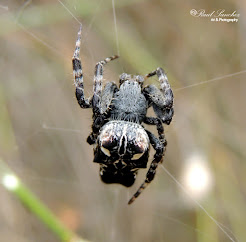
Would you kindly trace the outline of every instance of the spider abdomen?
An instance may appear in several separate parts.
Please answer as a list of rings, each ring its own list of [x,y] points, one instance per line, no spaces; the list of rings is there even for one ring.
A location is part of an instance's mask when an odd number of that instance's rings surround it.
[[[98,144],[103,153],[111,159],[105,159],[106,163],[113,163],[120,158],[124,160],[129,166],[132,160],[138,160],[143,154],[149,150],[149,138],[146,132],[142,126],[136,123],[117,120],[118,121],[110,121],[103,126],[98,137]]]
[[[131,186],[134,182],[136,173],[139,168],[146,168],[148,160],[149,150],[149,138],[146,132],[142,126],[136,123],[123,121],[110,121],[103,126],[98,137],[97,141],[98,145],[96,148],[95,153],[94,162],[100,163],[100,175],[103,182],[108,183],[117,183],[121,184],[125,186]]]

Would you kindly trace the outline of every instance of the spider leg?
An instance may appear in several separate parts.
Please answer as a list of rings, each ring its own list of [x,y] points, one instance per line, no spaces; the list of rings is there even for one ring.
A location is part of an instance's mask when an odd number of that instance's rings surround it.
[[[159,163],[162,162],[163,156],[165,151],[166,143],[167,142],[163,143],[156,137],[150,132],[146,130],[147,133],[149,137],[151,145],[152,145],[156,152],[154,156],[154,160],[152,162],[148,171],[146,175],[146,179],[145,180],[134,195],[132,197],[129,201],[128,204],[130,204],[134,202],[135,200],[142,192],[147,186],[154,178],[156,171],[157,168]]]
[[[144,117],[146,118],[142,121],[145,123],[149,125],[156,125],[157,131],[158,131],[159,139],[160,141],[166,145],[166,140],[164,134],[164,128],[162,124],[162,122],[159,118],[153,117]]]
[[[94,115],[93,116],[93,120],[92,131],[90,135],[88,136],[87,141],[90,144],[94,144],[96,141],[97,136],[101,127],[107,122],[108,115],[110,108],[110,107],[114,94],[118,89],[115,83],[111,82],[106,84],[102,92],[101,99],[101,105],[100,114]]]
[[[96,143],[96,140],[99,133],[101,127],[107,122],[106,120],[106,116],[104,115],[98,115],[100,116],[96,117],[95,118],[92,125],[92,131],[88,137],[87,138],[87,142],[91,145]]]
[[[151,76],[157,75],[160,83],[160,89],[159,89],[154,85],[150,85],[144,88],[143,92],[153,107],[155,113],[156,113],[157,117],[161,119],[163,123],[170,124],[171,121],[174,113],[173,106],[173,93],[164,70],[161,68],[157,68],[156,70],[146,75],[146,78],[153,77]]]
[[[96,114],[101,114],[102,112],[102,90],[103,71],[103,66],[109,62],[118,58],[120,57],[116,55],[109,57],[97,63],[95,67],[94,80],[93,90],[94,94],[92,100],[93,113]]]
[[[111,103],[114,97],[115,92],[119,91],[117,86],[114,82],[110,82],[106,84],[102,92],[101,99],[101,106],[100,113],[103,114],[108,113],[111,107]]]
[[[112,82],[106,84],[103,90],[102,91],[103,70],[103,66],[109,62],[113,60],[118,58],[119,56],[115,55],[110,57],[109,57],[97,63],[95,67],[94,80],[93,90],[94,94],[92,99],[93,115],[93,120],[92,131],[90,135],[88,136],[87,141],[90,144],[94,144],[96,141],[97,136],[101,127],[106,123],[107,113],[109,109],[115,90],[117,90],[117,85]]]
[[[84,89],[83,74],[81,61],[80,56],[80,50],[81,38],[82,26],[80,26],[80,29],[78,33],[78,37],[76,43],[76,45],[74,53],[72,60],[73,69],[74,81],[76,88],[76,92],[75,92],[77,100],[81,108],[90,108],[92,107],[91,102],[91,98],[85,98]]]

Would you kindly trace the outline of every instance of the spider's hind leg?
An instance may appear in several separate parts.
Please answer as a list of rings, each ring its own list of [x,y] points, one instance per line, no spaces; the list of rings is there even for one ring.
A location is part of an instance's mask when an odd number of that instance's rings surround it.
[[[132,197],[129,201],[128,204],[130,204],[134,202],[135,200],[147,186],[154,178],[156,171],[157,168],[159,163],[162,162],[162,159],[165,151],[166,143],[163,143],[156,137],[150,132],[147,129],[146,131],[149,137],[151,145],[152,145],[156,152],[154,156],[154,160],[152,162],[148,171],[146,175],[146,179],[145,180],[134,195]]]
[[[142,121],[145,123],[149,125],[156,125],[157,131],[158,131],[159,139],[166,147],[167,142],[164,135],[164,129],[161,119],[154,117],[144,117],[146,118]]]

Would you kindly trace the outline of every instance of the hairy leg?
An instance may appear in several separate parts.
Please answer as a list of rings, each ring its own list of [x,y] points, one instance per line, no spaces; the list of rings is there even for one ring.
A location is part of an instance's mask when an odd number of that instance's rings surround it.
[[[108,115],[110,108],[111,103],[114,96],[114,94],[118,89],[115,83],[111,82],[109,83],[107,83],[104,88],[101,95],[101,101],[100,114],[93,115],[93,120],[92,131],[90,135],[88,136],[87,141],[89,144],[93,144],[96,142],[96,138],[98,134],[100,129],[107,121]]]
[[[165,144],[166,147],[166,140],[164,134],[164,128],[162,122],[159,118],[153,117],[145,117],[144,121],[143,122],[150,125],[156,125],[157,131],[158,131],[159,139],[163,144]]]
[[[130,204],[134,202],[135,200],[142,192],[147,186],[154,178],[156,171],[157,168],[159,163],[162,162],[163,154],[164,156],[165,148],[166,144],[164,144],[156,137],[150,132],[146,130],[147,133],[149,137],[151,145],[152,145],[156,152],[154,156],[154,160],[152,162],[148,171],[146,175],[146,179],[145,180],[142,184],[137,191],[129,201],[128,204]]]
[[[74,83],[76,88],[76,97],[79,104],[81,108],[91,108],[92,106],[91,102],[91,98],[85,98],[84,89],[83,74],[81,61],[80,56],[80,52],[81,36],[82,26],[80,26],[80,29],[78,33],[78,39],[77,37],[76,45],[74,53],[72,60],[73,70],[74,79]]]
[[[92,100],[93,113],[95,114],[99,114],[103,112],[101,111],[102,99],[102,89],[103,71],[103,66],[109,62],[118,58],[120,56],[115,55],[110,57],[109,57],[97,63],[95,67],[94,80],[93,90],[94,94]]]
[[[150,85],[144,88],[143,92],[150,103],[152,105],[157,117],[161,119],[163,123],[170,124],[171,121],[174,113],[173,106],[173,93],[164,70],[161,68],[157,68],[156,70],[146,75],[146,78],[151,77],[155,75],[157,75],[160,83],[160,89],[159,89],[154,85]]]

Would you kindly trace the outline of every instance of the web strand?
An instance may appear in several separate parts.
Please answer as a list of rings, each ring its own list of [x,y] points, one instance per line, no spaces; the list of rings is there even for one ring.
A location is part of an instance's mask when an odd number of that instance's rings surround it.
[[[32,3],[32,0],[28,0],[26,1],[25,1],[19,10],[16,18],[16,21],[18,21],[18,20],[22,14],[26,7]]]
[[[216,81],[223,79],[224,79],[235,76],[246,73],[246,70],[242,70],[242,71],[237,72],[225,75],[218,77],[208,80],[193,84],[183,87],[175,89],[175,91],[179,91],[185,89],[190,88],[204,84]]]
[[[163,165],[161,165],[162,169],[170,176],[181,189],[197,206],[203,211],[205,212],[205,213],[218,227],[231,241],[235,242],[239,241],[234,239],[227,233],[227,231],[223,228],[227,228],[223,225],[222,227],[221,223],[220,223],[212,217],[202,205],[190,195],[183,185],[168,171]]]
[[[41,44],[57,54],[63,57],[64,58],[65,58],[61,52],[54,47],[44,41],[37,36],[33,33],[27,29],[21,24],[17,22],[16,23],[18,26],[19,27],[26,33],[32,37],[32,38],[41,43]]]
[[[112,0],[112,7],[113,11],[114,25],[115,33],[116,43],[117,49],[117,53],[120,57],[119,44],[118,31],[117,26],[116,13],[115,8],[115,4],[114,0]]]
[[[82,24],[74,14],[66,7],[62,1],[58,0],[57,0],[68,12],[82,27]]]
[[[44,46],[48,48],[50,50],[54,52],[60,56],[63,56],[61,57],[65,58],[61,53],[60,51],[43,40],[33,33],[20,23],[19,24],[18,20],[21,16],[22,15],[24,10],[27,6],[31,4],[32,0],[29,0],[25,2],[18,12],[18,13],[15,19],[14,20],[15,24],[20,28],[27,34],[40,43]],[[5,10],[8,11],[8,6],[6,7],[0,5],[0,7],[4,7]]]
[[[83,133],[79,130],[72,129],[68,128],[54,127],[46,126],[48,125],[44,124],[42,126],[43,129],[50,130],[64,131],[66,132],[77,133],[81,134]]]

